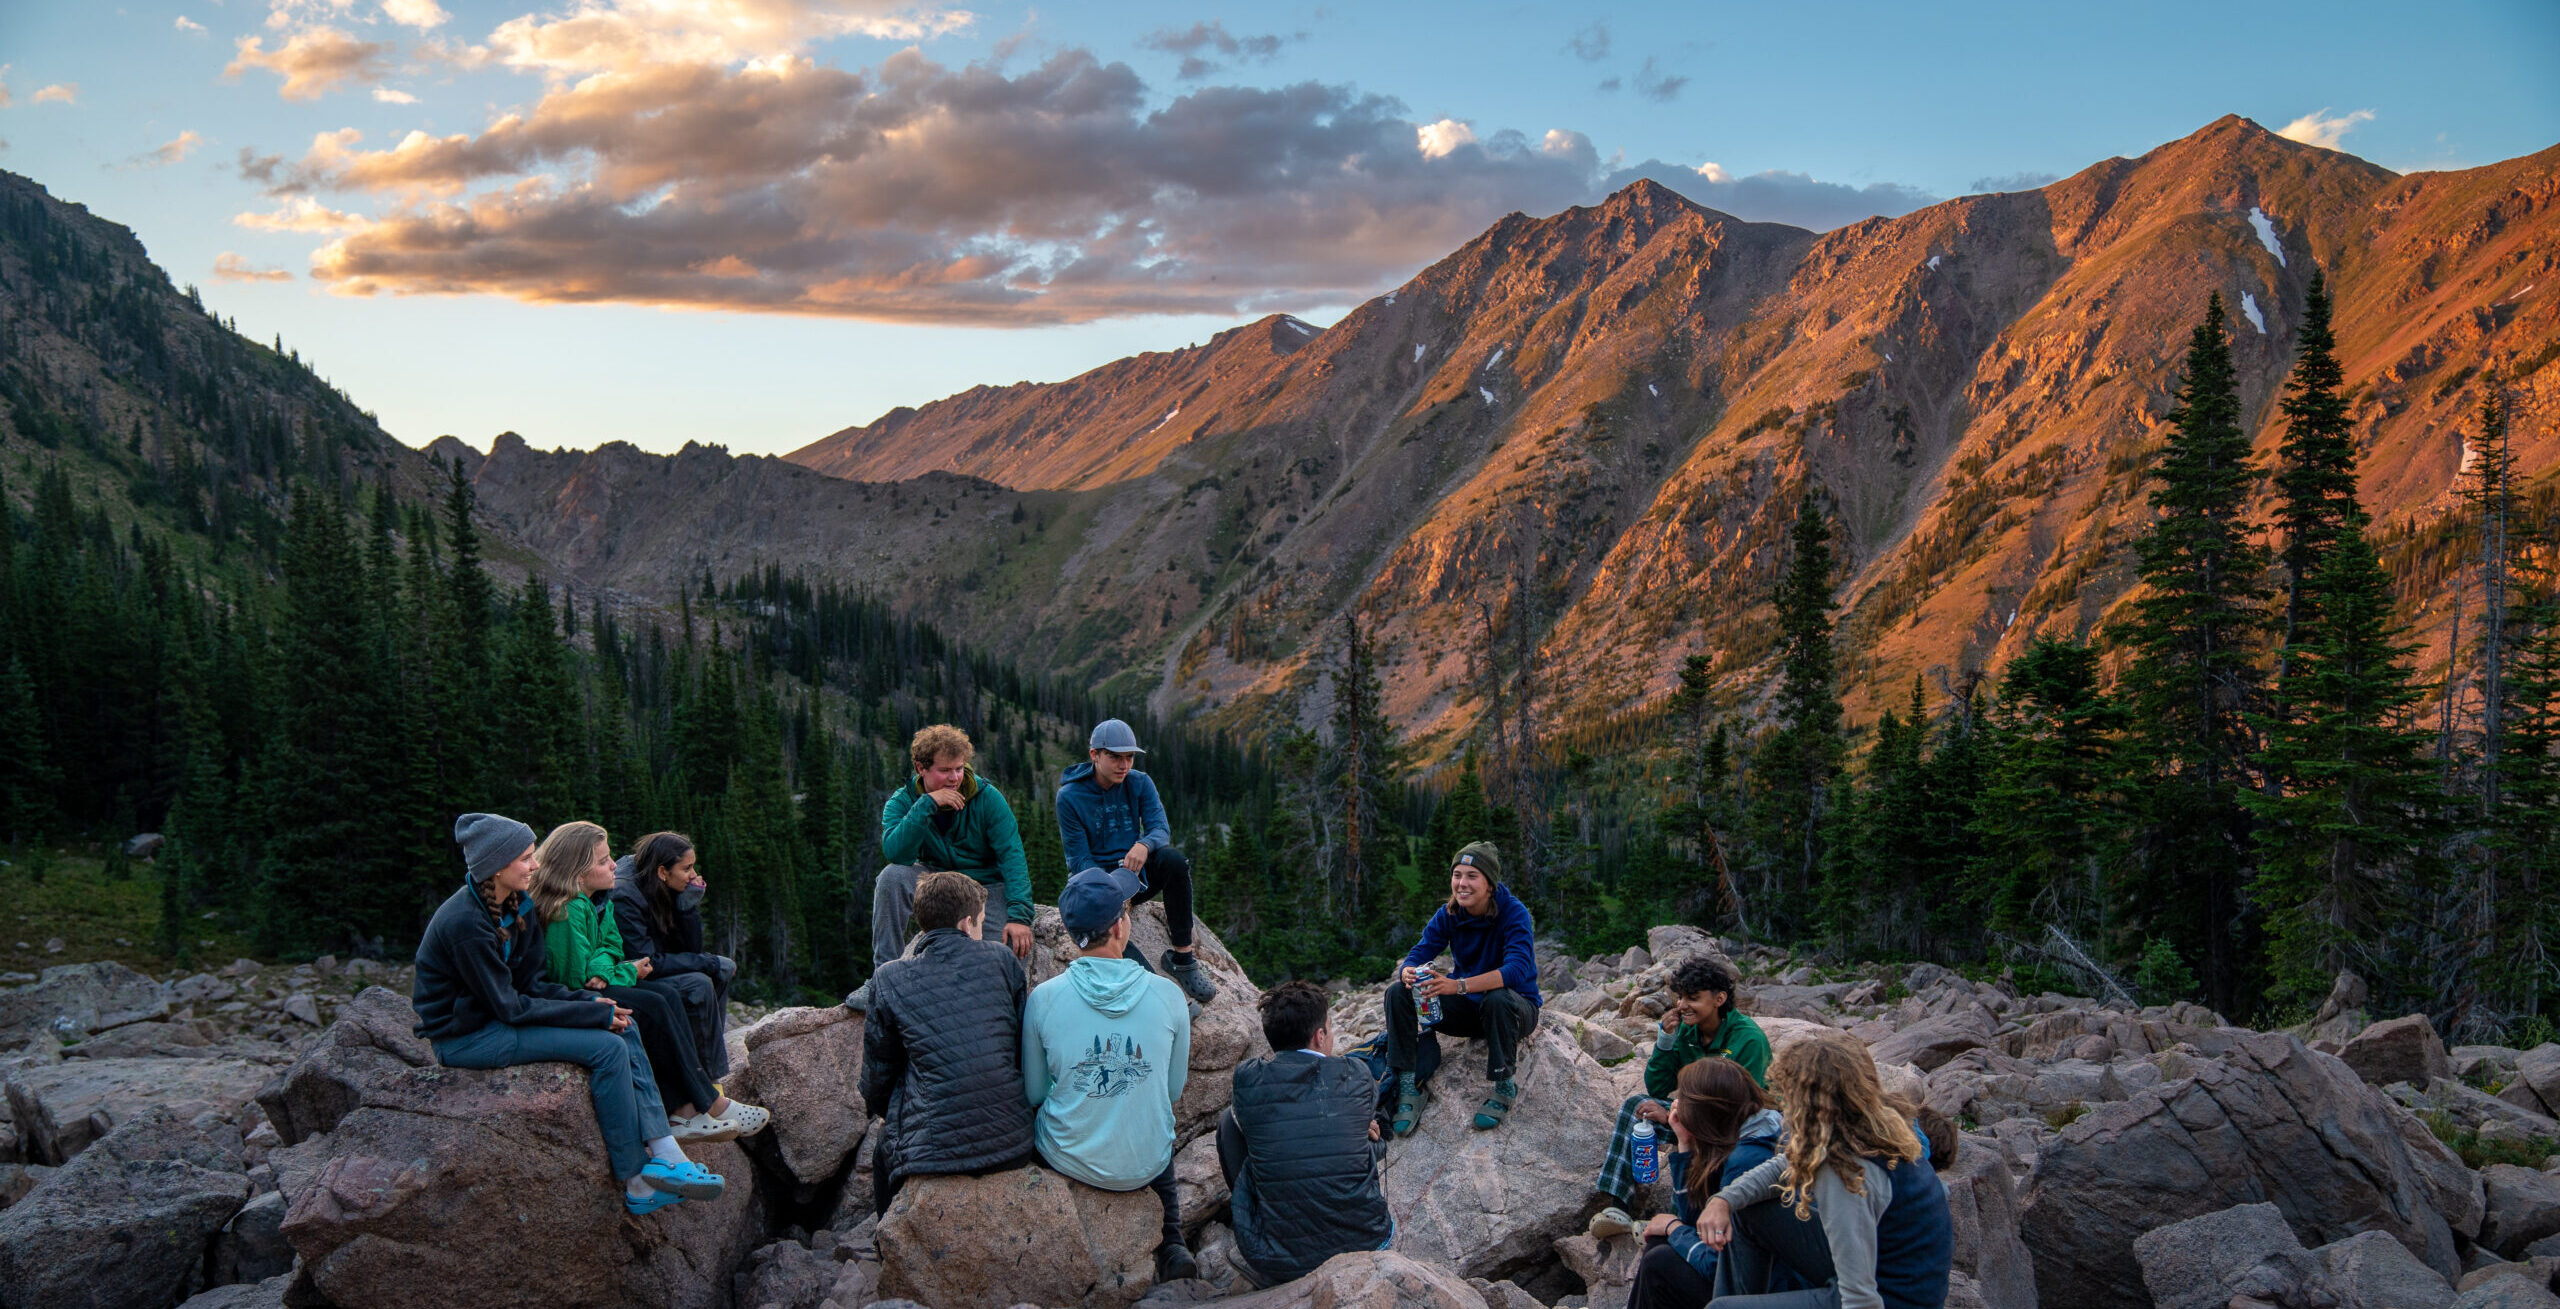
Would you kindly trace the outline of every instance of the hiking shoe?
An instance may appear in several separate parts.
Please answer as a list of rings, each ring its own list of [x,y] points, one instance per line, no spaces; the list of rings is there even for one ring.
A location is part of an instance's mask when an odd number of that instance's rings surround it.
[[[1197,1278],[1199,1274],[1197,1262],[1191,1251],[1180,1241],[1172,1241],[1158,1247],[1155,1258],[1156,1282],[1160,1284]]]
[[[867,980],[862,985],[846,996],[843,1002],[844,1006],[855,1011],[867,1013],[871,1003],[872,991],[872,982]]]
[[[736,1124],[738,1138],[752,1137],[762,1132],[771,1122],[771,1113],[765,1108],[732,1100],[730,1110],[722,1117]]]
[[[685,1119],[670,1122],[670,1134],[680,1143],[714,1143],[732,1141],[742,1134],[741,1125],[731,1119],[712,1115],[706,1111]]]
[[[1516,1102],[1519,1091],[1516,1081],[1509,1077],[1495,1083],[1493,1090],[1473,1118],[1472,1125],[1476,1130],[1491,1130],[1501,1125]]]
[[[1415,1081],[1410,1074],[1400,1076],[1397,1104],[1391,1127],[1392,1134],[1397,1137],[1408,1137],[1416,1129],[1425,1101],[1424,1088]]]
[[[627,1212],[634,1216],[645,1216],[658,1210],[681,1203],[684,1197],[674,1192],[653,1190],[647,1197],[635,1197],[625,1194],[624,1199]]]
[[[724,1178],[689,1160],[679,1165],[653,1160],[642,1169],[641,1177],[645,1183],[661,1192],[669,1192],[690,1199],[710,1201],[719,1199],[725,1188]]]
[[[1620,1208],[1612,1206],[1603,1209],[1590,1219],[1586,1227],[1586,1233],[1595,1239],[1604,1240],[1617,1236],[1634,1234],[1640,1230],[1640,1225]]]
[[[1189,998],[1204,1005],[1215,998],[1219,992],[1216,984],[1198,964],[1195,956],[1167,948],[1160,956],[1164,974],[1177,983]]]

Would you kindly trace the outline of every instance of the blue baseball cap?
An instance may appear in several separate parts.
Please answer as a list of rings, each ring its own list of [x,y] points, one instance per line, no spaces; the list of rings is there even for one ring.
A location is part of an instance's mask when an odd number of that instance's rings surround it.
[[[1094,728],[1089,738],[1089,748],[1124,754],[1145,754],[1145,750],[1139,746],[1133,730],[1125,721],[1114,718],[1105,720]]]
[[[1129,899],[1144,889],[1139,874],[1123,869],[1104,870],[1090,866],[1071,877],[1057,900],[1062,925],[1073,940],[1081,944],[1104,935],[1125,911]]]

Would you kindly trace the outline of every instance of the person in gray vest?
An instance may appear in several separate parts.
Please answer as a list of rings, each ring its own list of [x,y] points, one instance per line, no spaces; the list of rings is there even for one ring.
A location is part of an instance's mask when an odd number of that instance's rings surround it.
[[[1205,1005],[1217,995],[1216,983],[1195,963],[1192,875],[1186,856],[1172,846],[1167,815],[1149,774],[1133,766],[1144,752],[1127,722],[1114,718],[1096,725],[1089,738],[1088,762],[1069,768],[1056,795],[1056,809],[1066,865],[1071,874],[1088,868],[1121,869],[1136,874],[1141,886],[1132,904],[1162,896],[1170,948],[1157,961],[1191,1001]]]
[[[1384,1147],[1376,1122],[1376,1082],[1361,1062],[1335,1056],[1325,991],[1315,983],[1295,979],[1264,994],[1258,1003],[1271,1052],[1236,1066],[1232,1104],[1219,1115],[1217,1141],[1221,1167],[1232,1192],[1230,1205],[1240,1270],[1260,1286],[1273,1286],[1304,1276],[1336,1254],[1388,1248],[1395,1233],[1378,1174]]]
[[[906,1178],[927,1174],[977,1174],[1025,1165],[1033,1156],[1033,1112],[1021,1094],[1021,1015],[1029,988],[1020,961],[1002,944],[979,939],[989,900],[984,887],[966,873],[928,872],[918,882],[912,917],[922,933],[913,955],[886,963],[875,976],[866,1022],[860,1090],[864,1103],[885,1118],[873,1166],[874,1214],[883,1214]]]

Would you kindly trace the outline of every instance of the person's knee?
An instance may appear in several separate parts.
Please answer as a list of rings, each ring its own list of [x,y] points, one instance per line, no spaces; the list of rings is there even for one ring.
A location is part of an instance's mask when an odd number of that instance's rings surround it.
[[[1151,873],[1160,870],[1169,875],[1188,877],[1191,867],[1186,855],[1177,848],[1170,846],[1151,852],[1149,859]]]
[[[1385,993],[1387,1002],[1391,1005],[1400,1004],[1410,1005],[1413,1001],[1412,992],[1404,980],[1399,976],[1397,980],[1392,981],[1388,986]]]
[[[1639,1261],[1639,1272],[1650,1280],[1663,1276],[1676,1266],[1685,1267],[1687,1262],[1678,1249],[1667,1241],[1648,1244]]]

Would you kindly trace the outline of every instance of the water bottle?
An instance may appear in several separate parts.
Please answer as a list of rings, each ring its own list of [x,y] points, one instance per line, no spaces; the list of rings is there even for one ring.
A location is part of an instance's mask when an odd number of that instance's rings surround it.
[[[1640,1119],[1635,1125],[1631,1137],[1631,1157],[1634,1179],[1640,1185],[1652,1185],[1658,1178],[1657,1129],[1652,1121]]]
[[[1442,1001],[1440,997],[1425,993],[1425,988],[1435,977],[1435,972],[1428,964],[1417,969],[1414,987],[1420,1027],[1435,1027],[1442,1018]]]

